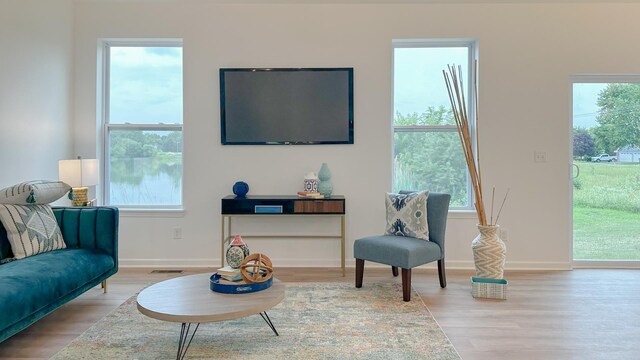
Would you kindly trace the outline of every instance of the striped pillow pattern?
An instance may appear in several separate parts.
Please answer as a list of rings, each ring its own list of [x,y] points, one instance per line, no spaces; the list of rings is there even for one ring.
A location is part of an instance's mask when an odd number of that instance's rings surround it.
[[[7,237],[16,260],[37,254],[59,249],[66,248],[60,229],[50,206],[46,205],[26,205],[0,204],[0,220],[7,232]]]
[[[38,204],[47,204],[57,200],[66,194],[71,188],[69,185],[61,181],[43,180],[37,180],[20,183],[0,190],[0,204],[17,204],[21,205]]]

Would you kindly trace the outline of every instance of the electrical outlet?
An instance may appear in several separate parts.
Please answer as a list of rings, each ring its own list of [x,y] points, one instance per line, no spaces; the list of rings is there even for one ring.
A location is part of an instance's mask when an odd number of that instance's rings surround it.
[[[546,154],[546,152],[540,151],[535,151],[534,154],[534,162],[539,163],[543,163],[547,161]]]
[[[173,239],[181,239],[182,237],[182,228],[180,227],[174,227],[173,230]]]
[[[508,236],[509,234],[508,229],[504,228],[500,228],[499,236],[501,240],[506,241],[508,241]]]

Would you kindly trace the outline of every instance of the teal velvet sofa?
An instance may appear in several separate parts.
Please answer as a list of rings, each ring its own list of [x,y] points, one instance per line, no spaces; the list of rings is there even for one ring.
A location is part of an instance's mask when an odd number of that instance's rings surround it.
[[[54,310],[88,290],[98,285],[117,272],[118,268],[117,246],[119,213],[117,208],[107,207],[54,207],[53,211],[65,241],[67,248],[39,254],[0,265],[0,343],[24,329]],[[4,227],[0,224],[0,260],[13,257]]]

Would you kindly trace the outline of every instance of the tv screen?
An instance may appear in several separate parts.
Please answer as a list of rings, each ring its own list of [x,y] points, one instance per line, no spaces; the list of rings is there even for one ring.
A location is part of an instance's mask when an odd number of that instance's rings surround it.
[[[327,144],[353,144],[353,68],[315,68],[231,69],[220,69],[221,143],[227,145],[264,144],[268,145]]]

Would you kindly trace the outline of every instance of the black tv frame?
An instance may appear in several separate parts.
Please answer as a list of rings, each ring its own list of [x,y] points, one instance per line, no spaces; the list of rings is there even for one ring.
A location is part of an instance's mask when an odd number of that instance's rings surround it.
[[[314,145],[337,144],[354,144],[354,106],[353,67],[335,67],[331,68],[219,68],[220,94],[220,109],[221,141],[222,145]],[[349,130],[349,137],[348,141],[308,141],[300,142],[292,141],[270,142],[231,142],[226,140],[226,129],[225,94],[225,90],[224,72],[258,72],[260,71],[347,71],[348,76],[349,96],[348,102],[349,110],[349,118],[348,122]]]

